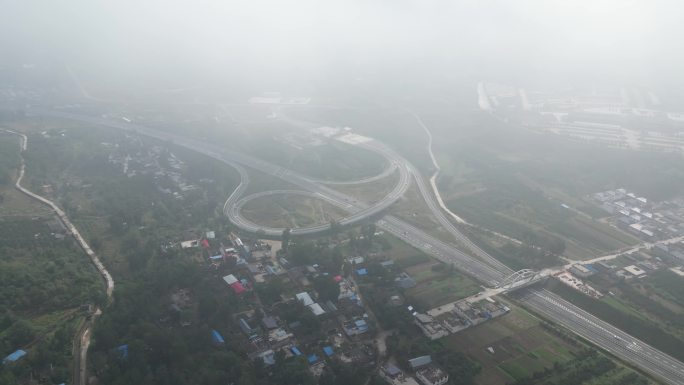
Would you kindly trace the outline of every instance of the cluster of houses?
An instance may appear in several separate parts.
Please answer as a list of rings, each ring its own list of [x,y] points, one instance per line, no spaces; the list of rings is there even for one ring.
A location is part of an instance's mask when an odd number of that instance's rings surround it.
[[[221,276],[231,294],[242,298],[245,303],[249,303],[248,310],[234,313],[233,317],[242,335],[240,339],[250,359],[261,358],[266,366],[275,364],[280,351],[285,357],[304,356],[310,365],[310,371],[315,375],[320,375],[329,360],[335,360],[358,365],[373,366],[377,355],[372,337],[374,327],[353,280],[331,272],[316,264],[311,265],[295,266],[284,257],[279,255],[273,247],[277,242],[253,241],[245,242],[233,233],[223,242],[216,239],[214,234],[207,233],[199,239],[192,239],[181,244],[188,248],[200,248],[211,268],[229,273]],[[277,278],[281,281],[287,281],[290,289],[299,287],[299,291],[287,290],[280,294],[280,301],[268,306],[262,304],[257,287]],[[320,326],[320,333],[312,333],[305,325],[305,314],[300,314],[300,319],[294,321],[285,314],[297,303],[314,317]],[[322,299],[311,283],[320,279],[330,280],[330,284],[339,286],[339,296],[335,299]],[[210,335],[214,345],[221,346],[228,340],[221,334],[221,330],[213,330]]]
[[[587,277],[594,274],[595,272],[592,266],[591,270],[583,265],[577,264],[567,271],[560,272],[554,275],[554,277],[564,284],[584,294],[598,299],[602,297],[603,294],[579,278],[574,275],[574,273],[583,277]]]
[[[415,312],[412,306],[407,307],[409,311],[413,312],[414,322],[423,332],[427,338],[434,340],[442,338],[508,313],[511,310],[507,306],[491,298],[487,298],[477,302],[472,302],[465,300],[455,302],[450,310],[434,316],[428,314]]]
[[[568,269],[555,274],[554,277],[564,284],[588,296],[599,299],[604,295],[601,292],[582,280],[582,278],[587,278],[597,274],[602,274],[603,277],[621,280],[630,280],[646,277],[648,273],[665,267],[665,264],[660,257],[650,258],[634,253],[626,253],[613,260],[602,260],[589,264],[578,263],[573,265]]]
[[[392,385],[419,385],[415,378],[419,380],[422,385],[443,385],[447,383],[449,379],[449,375],[433,362],[431,356],[427,355],[414,358],[408,361],[408,366],[413,372],[415,377],[405,374],[395,363],[387,363],[380,368],[380,376],[387,382]]]
[[[229,295],[240,298],[240,308],[232,314],[236,328],[218,328],[210,332],[211,343],[218,348],[228,343],[237,344],[245,351],[250,359],[261,359],[266,367],[273,365],[282,357],[303,357],[309,364],[309,369],[314,376],[320,376],[332,360],[368,368],[375,367],[378,352],[374,339],[376,325],[371,318],[357,286],[355,278],[364,281],[377,264],[362,257],[347,257],[347,276],[330,271],[318,264],[295,266],[276,250],[281,246],[276,242],[254,240],[246,241],[231,233],[221,239],[212,230],[200,235],[191,236],[179,245],[193,255],[198,254],[191,249],[198,249],[210,268],[222,274],[217,274],[225,284]],[[445,335],[498,316],[509,309],[488,301],[486,304],[464,304],[436,322],[451,326]],[[389,372],[382,370],[381,375],[393,383],[402,384],[401,378],[415,378],[422,383],[441,385],[447,382],[449,376],[431,362],[411,364],[413,376],[407,377],[389,366]],[[379,263],[380,267],[390,273],[396,290],[411,288],[417,284],[408,274],[395,270],[392,260]],[[260,285],[268,285],[272,279],[287,283],[278,301],[262,302]],[[337,298],[322,297],[316,290],[322,279],[339,288]],[[180,290],[172,296],[173,305],[179,313],[189,306],[189,294]],[[398,306],[404,303],[399,294],[389,299]],[[291,310],[295,307],[303,309],[294,319]],[[316,320],[316,333],[311,330],[311,318]],[[430,328],[418,323],[423,331]],[[415,314],[416,319],[422,319],[422,315]]]
[[[680,236],[684,234],[684,198],[661,202],[650,202],[647,198],[639,196],[622,188],[592,194],[592,198],[598,203],[602,209],[612,215],[612,221],[614,225],[636,236],[648,241],[656,241]]]
[[[186,193],[197,190],[198,186],[191,183],[183,176],[184,162],[172,153],[157,145],[150,147],[144,146],[139,138],[127,135],[125,143],[114,143],[104,142],[99,144],[109,151],[108,162],[121,170],[126,176],[131,177],[138,175],[149,175],[153,177],[158,190],[163,193],[171,195],[178,199],[182,199]]]

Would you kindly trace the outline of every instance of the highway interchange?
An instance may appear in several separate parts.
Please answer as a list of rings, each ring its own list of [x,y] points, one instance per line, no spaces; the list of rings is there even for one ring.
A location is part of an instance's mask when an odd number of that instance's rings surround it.
[[[397,167],[400,177],[396,186],[384,199],[371,206],[330,188],[319,181],[251,156],[144,126],[84,115],[34,108],[29,111],[33,114],[51,116],[82,121],[98,125],[131,131],[150,137],[174,143],[214,158],[236,168],[241,176],[241,182],[225,203],[224,211],[236,226],[251,232],[261,230],[272,236],[281,235],[282,229],[264,228],[244,220],[239,214],[239,202],[249,182],[245,166],[284,180],[350,213],[339,224],[350,225],[381,213],[399,199],[408,188],[411,181],[415,181],[424,200],[441,225],[474,254],[476,258],[461,251],[453,245],[441,241],[419,229],[393,216],[387,215],[378,221],[378,227],[392,234],[441,261],[450,264],[488,286],[497,286],[513,271],[475,245],[452,224],[445,216],[419,174],[407,161],[390,149],[376,141],[365,144],[366,148],[380,153],[387,159],[392,168]],[[670,384],[684,385],[684,364],[575,306],[556,295],[545,290],[528,289],[520,300],[531,310],[565,327],[609,352]],[[329,224],[308,228],[292,230],[292,234],[311,234],[329,229]]]

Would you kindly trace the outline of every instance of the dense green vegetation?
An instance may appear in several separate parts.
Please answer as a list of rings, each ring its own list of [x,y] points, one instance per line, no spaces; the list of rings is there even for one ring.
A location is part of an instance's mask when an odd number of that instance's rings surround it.
[[[474,224],[523,240],[531,236],[538,239],[562,239],[566,245],[565,254],[574,257],[587,257],[623,247],[637,241],[601,223],[594,223],[591,217],[603,215],[597,208],[583,197],[594,192],[617,187],[627,187],[654,200],[674,196],[683,191],[681,185],[673,182],[677,176],[682,177],[684,170],[675,155],[642,153],[635,153],[570,142],[551,136],[530,133],[523,128],[504,124],[486,115],[463,108],[450,109],[448,113],[439,108],[426,106],[418,112],[437,140],[433,143],[441,168],[439,186],[447,205],[455,212]],[[342,124],[357,128],[393,146],[428,174],[432,168],[427,159],[427,137],[412,116],[400,110],[352,110],[336,111],[323,108],[292,112],[323,122]],[[595,159],[601,159],[602,167],[595,167]],[[570,209],[562,208],[564,202]]]
[[[474,378],[481,370],[480,366],[463,354],[448,347],[441,340],[433,341],[427,340],[420,332],[416,333],[416,330],[406,330],[409,326],[416,328],[414,325],[399,325],[399,334],[387,339],[387,345],[388,353],[395,357],[400,366],[406,371],[410,372],[408,365],[408,359],[424,355],[431,355],[435,363],[445,370],[449,375],[449,385],[465,385],[472,384]]]
[[[325,180],[338,181],[353,180],[375,175],[380,173],[386,165],[382,157],[375,153],[349,145],[333,141],[323,145],[308,147],[304,150],[297,149],[285,143],[267,140],[260,140],[252,146],[254,154],[276,164],[300,172],[305,175]]]
[[[8,134],[4,132],[0,132],[0,187],[10,184],[14,173],[18,167],[19,155],[19,140],[18,136]],[[2,203],[1,199],[0,203]]]
[[[91,302],[99,304],[103,303],[103,294],[102,283],[96,274],[87,257],[72,239],[57,240],[51,234],[47,226],[41,221],[27,220],[5,221],[0,219],[0,256],[0,311],[26,312],[36,314],[77,306],[81,304]]]
[[[35,378],[39,378],[50,383],[62,383],[70,381],[70,368],[72,361],[72,344],[77,325],[75,320],[69,319],[55,327],[50,333],[43,334],[37,342],[31,346],[28,357],[17,363],[8,365],[0,365],[0,385],[15,385],[24,380],[32,374]],[[18,338],[24,338],[34,330],[28,323],[15,324],[10,332]],[[0,329],[8,322],[12,322],[11,317],[0,318]]]
[[[557,237],[540,235],[536,233],[528,232],[524,234],[523,243],[519,245],[508,241],[501,246],[497,247],[486,241],[486,234],[480,229],[469,227],[463,227],[461,231],[491,255],[511,268],[516,270],[533,267],[539,268],[557,266],[563,263],[560,256],[565,249],[565,243]]]
[[[518,380],[513,383],[515,385],[533,385],[537,384],[552,385],[572,385],[589,383],[598,378],[603,378],[601,384],[620,385],[646,385],[649,383],[647,379],[633,372],[629,372],[625,374],[620,374],[617,378],[607,379],[602,377],[609,375],[618,369],[616,364],[608,358],[599,354],[595,349],[584,349],[575,356],[577,357],[570,361],[562,363],[557,363],[551,368],[547,368],[542,371],[535,372],[531,377],[523,378]]]
[[[610,273],[594,275],[588,279],[592,286],[604,293],[611,293],[602,299],[603,303],[640,320],[653,328],[658,329],[674,337],[684,341],[684,305],[680,295],[682,291],[683,281],[681,277],[665,268],[658,270],[650,271],[648,275],[640,279],[623,280]]]
[[[35,217],[21,216],[18,210],[16,215],[0,218],[0,358],[20,348],[27,350],[28,356],[16,364],[0,366],[0,384],[18,384],[31,374],[45,382],[58,383],[70,380],[72,339],[84,314],[79,309],[82,304],[103,304],[105,300],[104,288],[101,280],[88,258],[72,238],[56,238],[48,222],[59,228],[56,217]],[[9,185],[18,164],[19,157],[18,138],[2,136],[0,149],[0,187]],[[0,198],[0,204],[8,204]]]
[[[216,162],[178,149],[172,150],[185,161],[184,176],[202,188],[187,194],[181,200],[163,193],[158,188],[160,181],[148,176],[127,177],[110,165],[98,144],[105,140],[115,142],[121,139],[114,134],[77,134],[79,129],[66,130],[64,137],[36,137],[35,152],[45,150],[46,158],[32,153],[30,164],[38,170],[32,181],[36,187],[49,182],[60,197],[59,201],[104,260],[117,282],[113,303],[96,322],[89,360],[91,371],[103,384],[225,384],[227,380],[235,384],[316,384],[307,362],[301,358],[277,357],[277,364],[266,369],[260,359],[253,361],[247,358],[251,344],[237,326],[234,314],[251,308],[256,300],[251,292],[239,297],[233,294],[221,279],[227,266],[215,271],[205,267],[203,253],[197,250],[183,251],[173,247],[163,247],[213,228],[218,236],[215,246],[224,241],[230,229],[220,209],[224,199],[235,186],[235,174]],[[342,264],[340,251],[323,244],[296,242],[290,246],[288,257],[297,263],[317,263],[337,272]],[[369,374],[347,364],[335,363],[323,374],[326,385],[358,383]],[[319,320],[303,307],[288,306],[281,312],[284,320],[301,322],[308,332],[317,333]],[[277,280],[256,290],[271,304],[278,302],[284,286]],[[312,283],[322,298],[336,298],[340,287],[320,278]],[[190,296],[180,310],[173,307],[172,297],[181,288]],[[222,346],[212,346],[211,329],[219,330],[227,342]],[[124,357],[118,348],[128,345],[128,354]],[[60,151],[51,152],[52,145]]]
[[[148,257],[145,265],[121,282],[116,290],[113,304],[96,323],[91,361],[102,382],[108,384],[146,383],[151,384],[191,384],[220,384],[227,378],[239,379],[248,368],[242,368],[241,359],[234,349],[211,349],[210,326],[220,327],[225,336],[227,321],[236,306],[236,298],[223,295],[226,291],[213,276],[201,272],[198,265],[179,253],[163,254],[158,251],[137,248],[137,252]],[[170,327],[177,324],[179,315],[169,311],[169,296],[176,288],[188,288],[200,301],[190,317],[194,323],[189,328]],[[124,344],[128,345],[128,357],[124,358],[116,348]]]
[[[430,341],[425,338],[422,333],[413,322],[413,317],[404,306],[398,306],[390,303],[390,297],[394,295],[401,295],[394,284],[394,278],[399,270],[395,267],[383,267],[376,260],[368,264],[368,276],[357,279],[364,298],[372,310],[381,327],[387,330],[395,330],[394,334],[386,339],[388,355],[394,357],[399,365],[409,372],[408,359],[427,354],[432,356],[434,361],[450,375],[450,385],[471,384],[475,375],[480,371],[479,365],[468,357],[442,341]],[[439,270],[436,274],[444,274],[450,275],[458,274],[450,270],[444,265],[436,265],[443,267],[444,271]]]
[[[664,270],[657,271],[650,274],[646,281],[649,286],[657,291],[661,295],[670,300],[684,307],[684,286],[682,278],[669,270],[663,269]]]

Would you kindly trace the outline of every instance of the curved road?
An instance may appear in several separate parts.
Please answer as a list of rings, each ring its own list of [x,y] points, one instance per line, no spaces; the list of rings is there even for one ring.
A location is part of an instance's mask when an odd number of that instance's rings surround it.
[[[397,218],[388,216],[378,222],[379,227],[444,262],[449,263],[484,283],[493,286],[501,282],[511,270],[469,241],[444,215],[424,182],[408,163],[400,163],[401,181],[390,196],[374,206],[369,206],[297,173],[244,154],[226,151],[207,144],[144,127],[69,113],[35,109],[30,111],[70,119],[137,132],[157,139],[172,140],[183,146],[215,158],[231,165],[235,163],[250,167],[287,181],[305,190],[323,195],[334,201],[343,202],[349,211],[359,210],[365,212],[357,220],[380,212],[398,198],[408,186],[410,171],[418,183],[419,188],[431,211],[452,234],[477,254],[480,258],[473,257],[462,252],[452,245],[441,241]],[[626,361],[631,363],[671,384],[684,385],[684,364],[595,317],[549,292],[529,289],[529,295],[522,301],[531,309],[562,325]],[[231,207],[240,194],[233,193],[226,203],[226,207]],[[242,183],[238,188],[245,187]]]
[[[401,162],[399,155],[379,142],[373,140],[363,143],[362,147],[379,153],[385,156],[391,164],[395,164],[399,170],[399,180],[392,191],[381,200],[371,205],[358,202],[351,197],[325,186],[317,180],[249,155],[178,135],[139,125],[126,123],[102,118],[38,108],[30,108],[30,113],[74,120],[134,132],[163,141],[169,141],[220,161],[231,166],[239,165],[249,167],[267,174],[284,180],[305,190],[318,193],[341,205],[350,215],[338,221],[342,225],[352,225],[360,222],[385,210],[400,198],[408,188],[411,180],[408,165]],[[249,182],[248,176],[239,169],[241,176],[241,182],[237,189],[229,198],[224,205],[224,209],[229,209],[239,198],[240,194],[244,192]],[[329,229],[329,224],[319,226],[293,229],[291,235],[305,235],[318,233]],[[282,234],[282,230],[264,229],[268,236],[278,236]],[[262,227],[248,226],[242,230],[254,232]]]

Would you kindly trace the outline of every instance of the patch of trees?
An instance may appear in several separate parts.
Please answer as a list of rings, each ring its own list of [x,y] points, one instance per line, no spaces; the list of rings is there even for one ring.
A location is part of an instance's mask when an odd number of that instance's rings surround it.
[[[274,277],[266,282],[255,285],[255,289],[261,301],[264,306],[269,307],[275,303],[281,301],[281,294],[285,293],[285,286],[280,278]]]
[[[660,290],[660,292],[666,295],[667,299],[674,301],[683,306],[684,306],[684,285],[682,285],[681,277],[668,270],[661,270],[652,273],[647,279],[648,283]]]
[[[215,348],[211,346],[211,329],[220,329],[228,342],[232,323],[231,314],[238,306],[236,297],[228,294],[220,280],[200,270],[198,265],[181,256],[153,252],[148,262],[138,270],[132,271],[126,279],[120,280],[113,303],[96,323],[92,351],[92,364],[102,383],[115,384],[143,383],[150,384],[224,384],[228,378],[239,384],[251,384],[254,376],[247,361],[241,358],[241,352],[235,350],[236,344],[227,343],[225,347]],[[181,329],[178,319],[170,309],[169,295],[178,288],[189,288],[198,305],[189,307],[191,325]],[[124,344],[128,345],[128,357],[123,358],[116,348]]]
[[[449,374],[449,385],[467,385],[472,384],[475,376],[480,372],[481,368],[478,364],[462,353],[454,350],[440,341],[429,341],[415,331],[410,334],[406,334],[402,333],[387,339],[387,347],[389,355],[394,356],[401,367],[406,371],[410,372],[408,365],[408,360],[415,357],[425,355],[431,355],[434,362]]]
[[[508,266],[515,270],[533,267],[536,268],[553,267],[563,263],[559,256],[565,251],[565,244],[562,239],[549,235],[541,235],[537,233],[530,232],[526,232],[522,244],[520,245],[509,242],[498,248],[490,245],[489,243],[482,240],[481,235],[472,229],[464,227],[460,229],[472,240],[485,251]]]
[[[9,185],[12,179],[13,174],[19,165],[19,137],[14,135],[9,135],[4,133],[0,133],[0,186]]]
[[[59,327],[51,334],[45,336],[28,351],[28,356],[8,369],[15,382],[3,382],[3,376],[0,372],[0,384],[14,384],[18,383],[20,378],[25,378],[29,369],[34,378],[42,379],[41,381],[49,383],[61,383],[68,382],[70,378],[69,368],[72,362],[72,347],[73,337],[76,331],[74,323],[65,323]]]
[[[55,329],[46,329],[54,320],[34,324],[33,319],[51,313],[75,308],[84,303],[102,304],[105,299],[103,284],[85,253],[68,237],[63,240],[56,240],[43,220],[20,219],[0,220],[0,358],[22,347],[28,351],[28,356],[13,365],[0,365],[0,384],[11,384],[24,383],[29,376],[46,383],[62,383],[70,380],[71,346],[74,333],[74,325],[70,318]],[[9,154],[0,149],[0,159]],[[30,343],[30,349],[25,348]]]
[[[294,244],[290,244],[287,255],[287,257],[293,264],[298,266],[318,264],[323,271],[334,272],[338,272],[344,262],[344,257],[340,248],[336,247],[331,249],[327,243],[316,243],[309,241],[301,241]]]
[[[659,302],[643,294],[628,283],[623,283],[618,287],[628,301],[646,312],[655,316],[675,328],[684,329],[684,314],[674,312],[670,308],[666,307]]]
[[[39,313],[74,307],[87,302],[101,303],[104,290],[102,284],[93,267],[89,262],[86,255],[77,249],[56,246],[50,249],[38,248],[27,248],[23,249],[1,248],[0,252],[5,258],[0,259],[0,311],[4,309],[23,312]]]
[[[328,366],[318,382],[320,385],[347,385],[364,384],[369,375],[368,370],[365,370],[351,364],[347,364],[337,361],[332,361]]]
[[[324,302],[330,300],[336,302],[338,298],[340,292],[340,288],[338,283],[329,276],[321,275],[314,278],[313,283],[314,288],[318,294],[318,298],[319,302]]]
[[[259,383],[291,385],[312,385],[317,384],[308,369],[308,363],[305,356],[293,357],[286,360],[281,350],[276,357],[276,363],[271,370],[271,376],[266,375],[267,371],[261,370],[258,371],[257,379]],[[257,362],[256,367],[261,366],[261,362]]]
[[[556,362],[552,368],[545,368],[544,370],[533,373],[530,377],[516,381],[513,385],[533,385],[537,384],[552,385],[574,385],[581,384],[588,380],[595,379],[609,373],[617,368],[616,364],[608,358],[600,354],[594,349],[587,348],[576,354],[576,358],[566,362]]]

